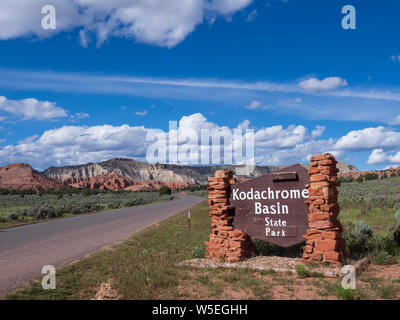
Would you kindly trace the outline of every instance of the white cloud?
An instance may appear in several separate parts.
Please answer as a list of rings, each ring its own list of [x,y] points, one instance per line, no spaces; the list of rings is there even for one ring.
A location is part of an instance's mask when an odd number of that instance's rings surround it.
[[[349,151],[366,151],[378,148],[391,149],[396,148],[400,148],[400,132],[394,131],[393,129],[381,126],[373,128],[367,128],[360,130],[355,130],[350,132],[346,135],[340,138],[335,145],[335,149]]]
[[[44,15],[41,14],[42,7],[51,3],[49,0],[0,0],[0,40],[6,40],[15,38],[35,35],[42,38],[49,37],[62,30],[68,30],[75,26],[79,25],[83,22],[81,17],[77,11],[75,1],[56,0],[52,0],[51,4],[57,8],[57,30],[43,30],[41,26],[41,22]]]
[[[135,112],[136,116],[143,116],[147,115],[148,111],[146,110],[142,111],[144,112]]]
[[[90,41],[90,39],[88,39],[87,34],[85,30],[80,30],[79,33],[79,37],[81,46],[87,48]]]
[[[4,111],[8,113],[12,114],[18,117],[22,117],[23,120],[53,120],[51,119],[66,117],[68,112],[62,108],[58,107],[55,102],[44,101],[40,101],[34,98],[30,98],[19,100],[10,100],[3,96],[0,96],[0,111]]]
[[[257,10],[255,9],[251,11],[248,15],[246,19],[247,22],[251,22],[257,18],[258,14]]]
[[[124,125],[119,126],[105,125],[98,126],[65,126],[43,132],[40,136],[36,135],[22,140],[18,144],[0,147],[0,165],[16,162],[27,162],[40,169],[53,165],[72,165],[105,160],[116,157],[129,157],[144,161],[150,142],[146,142],[147,133],[153,128]],[[313,154],[330,152],[339,157],[343,157],[349,152],[360,152],[371,151],[367,164],[388,164],[399,163],[400,153],[400,133],[391,128],[384,127],[368,128],[352,131],[338,139],[320,139],[326,127],[318,125],[312,131],[302,125],[292,125],[285,127],[280,125],[255,129],[255,160],[257,165],[282,165],[300,162],[307,162]],[[201,129],[207,129],[216,135],[223,135],[235,129],[208,121],[200,112],[191,115],[182,117],[177,123],[177,133],[184,136],[187,129],[194,130],[200,138]],[[208,146],[209,141],[189,142],[200,149]],[[251,121],[245,120],[237,125],[236,129],[248,129]],[[178,146],[187,143],[186,138],[178,140]],[[233,149],[235,154],[241,152],[239,149]]]
[[[249,120],[245,120],[243,121],[239,124],[237,128],[240,129],[249,129],[250,125],[250,121]]]
[[[398,116],[393,119],[393,120],[389,122],[389,125],[400,125],[400,115],[398,115]]]
[[[286,149],[295,147],[296,145],[305,141],[308,139],[307,132],[307,128],[301,125],[297,126],[292,125],[285,129],[280,125],[261,129],[255,133],[255,140],[257,147],[262,148]]]
[[[398,56],[391,56],[390,59],[391,61],[396,62],[400,62],[400,55],[396,55]]]
[[[97,162],[116,157],[130,157],[140,160],[145,160],[146,151],[150,143],[146,141],[146,135],[152,129],[141,126],[134,127],[127,125],[117,126],[104,125],[100,126],[65,126],[55,129],[45,131],[41,136],[33,136],[21,141],[16,145],[11,145],[0,147],[0,158],[1,164],[17,162],[27,162],[40,169],[53,165],[72,165],[90,162]],[[294,125],[286,128],[282,126],[277,126],[255,130],[255,154],[258,164],[284,164],[293,161],[299,162],[305,159],[311,154],[324,151],[331,146],[332,142],[321,140],[314,140],[313,136],[308,134],[307,127]],[[214,133],[222,135],[228,132],[232,133],[233,128],[218,125],[209,121],[200,112],[189,116],[182,117],[178,123],[178,134],[184,134],[186,129],[194,130],[199,134],[201,129],[208,129]],[[251,123],[247,120],[238,125],[237,129],[247,129]],[[200,148],[205,146],[198,142]],[[180,145],[186,141],[179,141]],[[235,153],[240,151],[234,149]]]
[[[55,6],[57,11],[57,29],[52,31],[42,30],[41,25],[42,16],[41,9],[44,5],[50,4],[48,0],[0,0],[0,39],[4,40],[21,37],[34,35],[41,38],[51,36],[58,32],[69,30],[77,27],[81,28],[79,33],[81,45],[87,46],[89,41],[88,34],[96,33],[98,45],[102,43],[112,36],[119,37],[132,38],[137,41],[160,46],[173,47],[185,39],[199,24],[203,23],[205,17],[212,16],[214,20],[219,16],[229,16],[251,4],[253,0],[167,0],[138,0],[134,1],[120,0],[53,0],[51,4]]]
[[[312,137],[320,137],[322,135],[326,128],[323,126],[318,125],[315,130],[312,131]]]
[[[374,149],[370,155],[368,159],[368,164],[400,164],[400,151],[394,154],[390,154],[389,152],[386,152],[382,149]]]
[[[303,100],[299,97],[298,97],[294,99],[289,99],[288,102],[299,103],[303,103]]]
[[[72,115],[71,115],[69,120],[72,122],[76,122],[81,119],[89,118],[91,116],[87,113],[81,112],[77,112],[79,113],[76,113]]]
[[[269,108],[267,106],[262,104],[260,101],[254,100],[247,106],[246,105],[246,109],[253,110],[260,109],[264,110]]]
[[[346,80],[339,77],[327,77],[326,79],[320,80],[316,78],[312,78],[305,80],[304,80],[299,83],[299,87],[303,90],[309,92],[327,92],[339,89],[341,87],[347,86],[348,84]]]

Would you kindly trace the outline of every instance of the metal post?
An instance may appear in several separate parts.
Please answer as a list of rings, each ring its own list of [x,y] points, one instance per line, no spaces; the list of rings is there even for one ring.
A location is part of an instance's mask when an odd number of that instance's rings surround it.
[[[191,224],[191,213],[192,212],[188,211],[188,231],[190,234]]]

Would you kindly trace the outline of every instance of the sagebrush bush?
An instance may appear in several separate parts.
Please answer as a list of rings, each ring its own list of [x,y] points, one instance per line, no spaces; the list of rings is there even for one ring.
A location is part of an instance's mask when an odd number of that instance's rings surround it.
[[[159,190],[159,194],[162,195],[171,195],[172,193],[171,189],[167,186],[162,186]]]
[[[10,213],[8,216],[8,220],[17,220],[19,216],[18,215],[17,213],[13,212],[14,213]]]
[[[345,233],[345,237],[346,243],[350,251],[361,252],[367,251],[367,244],[368,240],[372,238],[373,234],[372,228],[363,221],[355,221],[352,228],[349,232]]]

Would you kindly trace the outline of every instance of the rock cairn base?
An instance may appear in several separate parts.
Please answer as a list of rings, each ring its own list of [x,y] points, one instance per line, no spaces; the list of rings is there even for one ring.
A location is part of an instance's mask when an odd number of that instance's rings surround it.
[[[234,207],[230,205],[229,198],[231,185],[235,183],[232,171],[217,170],[213,178],[209,178],[209,195],[208,199],[209,207],[209,215],[211,218],[211,225],[212,231],[209,237],[209,241],[205,241],[206,249],[206,258],[212,259],[217,261],[236,262],[241,261],[251,256],[254,251],[254,246],[250,237],[244,232],[240,230],[234,229],[232,223],[234,215]]]
[[[342,265],[342,262],[348,255],[344,239],[342,237],[343,229],[338,217],[340,209],[338,204],[337,177],[338,170],[336,167],[337,162],[332,154],[322,154],[311,157],[311,165],[309,171],[310,179],[310,183],[308,187],[310,197],[306,202],[309,206],[309,216],[308,214],[309,228],[305,236],[306,241],[306,245],[304,249],[302,263],[328,263],[337,266]]]

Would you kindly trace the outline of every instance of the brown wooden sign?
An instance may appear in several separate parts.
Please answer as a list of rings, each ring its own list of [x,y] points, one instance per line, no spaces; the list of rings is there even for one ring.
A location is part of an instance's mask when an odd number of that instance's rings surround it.
[[[305,235],[308,228],[308,207],[305,203],[309,196],[306,186],[309,182],[309,177],[308,172],[303,166],[296,164],[250,180],[232,185],[231,188],[230,203],[235,207],[235,214],[233,222],[234,227],[244,231],[250,236],[284,247],[288,247],[304,241],[303,235]]]

